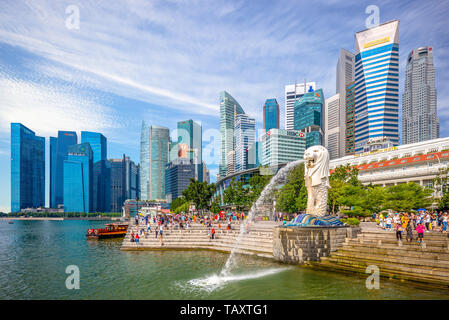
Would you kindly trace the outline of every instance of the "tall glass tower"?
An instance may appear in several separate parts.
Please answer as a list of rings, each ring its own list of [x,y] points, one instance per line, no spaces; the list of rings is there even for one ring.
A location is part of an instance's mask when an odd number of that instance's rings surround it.
[[[315,145],[323,145],[323,112],[324,98],[322,89],[318,89],[318,90],[304,94],[303,97],[296,101],[294,105],[294,130],[299,130],[306,134],[306,149]]]
[[[437,105],[435,79],[435,70],[433,62],[433,47],[421,47],[411,51],[407,59],[405,82],[405,88],[402,100],[402,144],[414,143],[427,140],[435,139],[440,137],[440,125],[437,115]]]
[[[267,132],[271,129],[274,128],[279,129],[279,105],[276,99],[267,99],[264,105],[263,110],[263,124],[265,132]]]
[[[82,131],[81,134],[81,143],[89,143],[91,147],[93,156],[93,195],[92,204],[93,202],[92,210],[95,212],[110,212],[111,208],[111,171],[109,162],[107,160],[107,139],[102,133]]]
[[[50,137],[50,208],[58,208],[58,206],[64,204],[63,197],[64,192],[63,191],[64,182],[63,173],[64,160],[68,159],[67,158],[68,148],[73,145],[77,145],[77,136],[76,132],[70,131],[58,131],[58,137]]]
[[[168,127],[154,126],[148,127],[143,121],[142,125],[141,138],[140,167],[140,180],[141,186],[140,191],[142,200],[165,200],[165,167],[168,162],[169,156],[170,136]]]
[[[255,119],[250,117],[245,114],[236,115],[234,132],[235,148],[235,172],[243,171],[249,168],[248,163],[248,152],[251,145],[255,143],[256,138],[255,123]]]
[[[227,166],[230,159],[228,159],[228,154],[233,154],[229,152],[234,150],[235,145],[234,138],[234,134],[235,116],[238,114],[244,114],[244,110],[234,98],[230,94],[225,91],[220,93],[220,131],[221,153],[221,157],[219,167],[219,173],[221,177],[227,176]],[[231,162],[233,161],[231,158]]]
[[[399,20],[394,20],[375,27],[356,33],[355,72],[355,153],[363,152],[366,146],[376,139],[388,140],[393,145],[399,145],[398,116],[399,58]]]
[[[187,159],[194,159],[198,165],[202,163],[202,126],[198,123],[192,120],[187,120],[185,121],[181,121],[177,123],[178,143],[178,148],[183,146],[187,146]]]
[[[67,158],[64,162],[64,212],[81,212],[88,213],[94,211],[93,194],[93,153],[89,143],[82,143],[68,148],[68,153]]]
[[[45,204],[45,138],[36,136],[35,133],[20,123],[11,123],[11,212],[20,212],[21,209],[43,207]]]

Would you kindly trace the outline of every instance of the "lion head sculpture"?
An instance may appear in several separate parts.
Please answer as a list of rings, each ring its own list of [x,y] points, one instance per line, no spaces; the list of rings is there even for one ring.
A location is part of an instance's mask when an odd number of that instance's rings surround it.
[[[310,177],[311,181],[311,186],[316,186],[322,183],[324,178],[327,186],[330,187],[328,178],[329,176],[329,152],[325,147],[318,145],[307,148],[304,155],[305,163],[305,177]]]

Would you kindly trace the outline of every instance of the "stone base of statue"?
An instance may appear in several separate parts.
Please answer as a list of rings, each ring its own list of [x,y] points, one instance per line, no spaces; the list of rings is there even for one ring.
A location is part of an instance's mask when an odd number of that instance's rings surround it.
[[[321,216],[316,216],[308,214],[300,214],[297,216],[288,223],[286,223],[286,226],[307,227],[315,227],[326,226],[328,227],[333,226],[338,227],[344,225],[338,217],[333,216],[329,215]]]

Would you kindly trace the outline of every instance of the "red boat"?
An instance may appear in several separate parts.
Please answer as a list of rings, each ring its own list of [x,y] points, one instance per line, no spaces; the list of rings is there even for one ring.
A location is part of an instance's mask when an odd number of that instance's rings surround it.
[[[110,238],[123,237],[125,236],[127,232],[128,224],[121,224],[111,223],[113,224],[108,224],[103,228],[93,229],[89,229],[87,234],[86,235],[87,238],[98,239]]]

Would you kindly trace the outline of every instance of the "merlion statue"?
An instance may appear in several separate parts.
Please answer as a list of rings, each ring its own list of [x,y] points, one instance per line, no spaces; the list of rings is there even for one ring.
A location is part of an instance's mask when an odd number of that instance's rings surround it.
[[[307,189],[308,199],[306,213],[315,216],[321,217],[327,214],[328,190],[330,188],[329,179],[329,159],[330,159],[328,150],[322,146],[318,145],[310,147],[306,150],[304,155],[305,163],[305,185]]]

